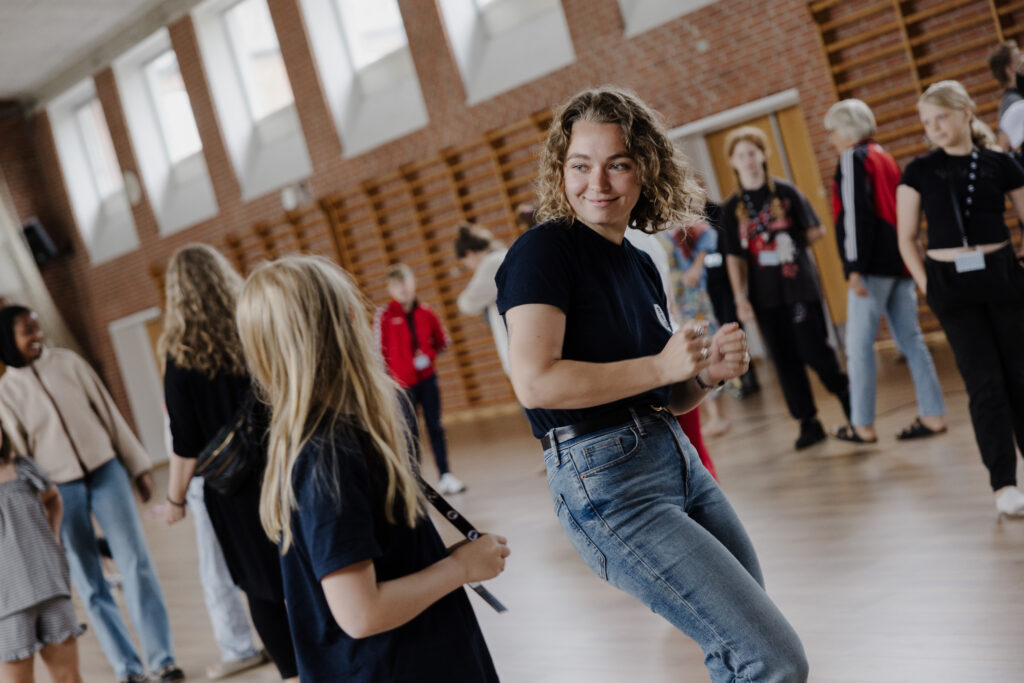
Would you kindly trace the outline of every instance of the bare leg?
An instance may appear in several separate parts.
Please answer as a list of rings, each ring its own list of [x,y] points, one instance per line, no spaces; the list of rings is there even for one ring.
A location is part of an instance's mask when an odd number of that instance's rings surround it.
[[[705,401],[701,406],[702,410],[706,409],[708,416],[708,421],[703,426],[702,430],[704,434],[710,437],[715,437],[720,436],[727,432],[731,426],[725,414],[725,409],[723,403],[718,397],[714,397]]]
[[[11,662],[0,662],[0,679],[6,683],[34,683],[34,657],[28,657],[28,658]]]
[[[83,683],[79,668],[77,641],[76,637],[71,637],[59,644],[48,644],[41,650],[40,655],[47,668],[53,683]]]

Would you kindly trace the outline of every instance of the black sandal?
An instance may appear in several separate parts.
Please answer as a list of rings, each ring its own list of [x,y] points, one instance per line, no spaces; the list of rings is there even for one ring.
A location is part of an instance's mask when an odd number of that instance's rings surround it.
[[[946,427],[936,430],[930,428],[923,424],[918,416],[911,425],[900,432],[896,435],[896,440],[907,440],[911,439],[924,438],[944,433],[948,430]]]
[[[839,440],[855,443],[864,444],[872,444],[877,442],[877,437],[871,441],[863,438],[857,433],[855,428],[851,425],[844,425],[837,428],[835,431],[831,432],[831,436]]]

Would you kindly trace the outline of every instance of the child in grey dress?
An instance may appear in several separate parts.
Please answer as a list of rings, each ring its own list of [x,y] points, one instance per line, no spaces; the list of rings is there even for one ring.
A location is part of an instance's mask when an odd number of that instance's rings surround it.
[[[0,681],[32,680],[34,653],[39,652],[54,681],[81,682],[76,639],[85,631],[85,626],[77,621],[71,601],[68,564],[58,540],[62,511],[61,499],[56,487],[42,470],[29,458],[13,455],[6,435],[0,427]]]

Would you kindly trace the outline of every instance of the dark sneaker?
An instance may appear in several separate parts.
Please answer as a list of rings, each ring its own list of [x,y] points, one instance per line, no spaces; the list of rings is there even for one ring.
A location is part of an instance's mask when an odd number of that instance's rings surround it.
[[[170,683],[176,681],[182,681],[186,678],[184,673],[180,668],[173,664],[164,667],[153,673],[152,678],[153,681],[158,681],[161,683]]]
[[[130,674],[120,680],[119,683],[147,683],[150,679],[144,674]]]
[[[827,435],[819,420],[815,416],[802,421],[800,434],[795,443],[796,450],[802,450],[825,440]]]

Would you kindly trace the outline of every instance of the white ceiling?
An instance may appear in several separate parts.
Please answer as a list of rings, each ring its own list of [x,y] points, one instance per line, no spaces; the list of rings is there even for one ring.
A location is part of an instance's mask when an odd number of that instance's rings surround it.
[[[0,99],[30,100],[34,98],[44,86],[89,58],[101,45],[116,40],[123,29],[137,21],[139,17],[161,6],[179,4],[169,0],[0,0]]]

